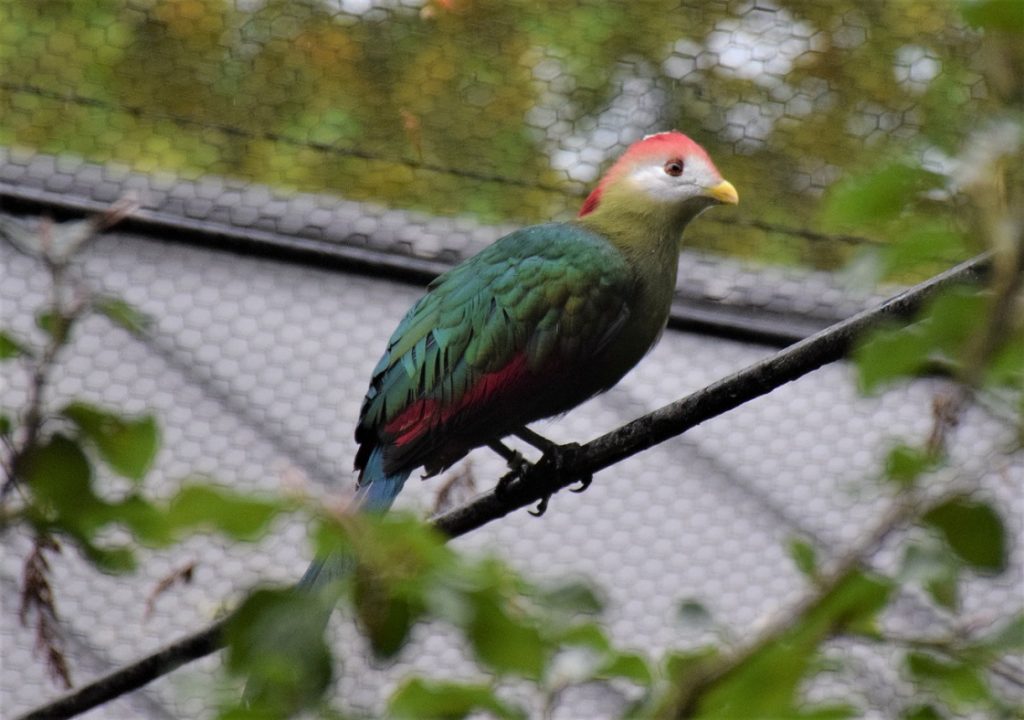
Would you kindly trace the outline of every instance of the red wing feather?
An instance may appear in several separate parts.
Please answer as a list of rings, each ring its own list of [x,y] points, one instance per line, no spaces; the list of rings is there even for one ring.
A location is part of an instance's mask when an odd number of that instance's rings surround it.
[[[525,353],[517,353],[502,369],[481,375],[463,395],[446,404],[440,398],[428,397],[415,401],[387,424],[384,428],[386,434],[391,437],[393,445],[401,447],[422,438],[432,431],[441,430],[452,424],[458,425],[473,414],[473,409],[490,405],[506,397],[523,392],[535,376],[530,371]]]

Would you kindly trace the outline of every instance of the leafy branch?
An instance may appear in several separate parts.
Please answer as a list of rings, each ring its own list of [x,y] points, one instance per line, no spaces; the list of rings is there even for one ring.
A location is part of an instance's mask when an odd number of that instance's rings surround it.
[[[582,446],[562,446],[562,463],[540,462],[532,465],[502,491],[489,490],[470,502],[433,519],[432,526],[448,538],[459,537],[483,525],[536,502],[585,477],[679,434],[845,356],[862,333],[882,322],[908,318],[937,293],[954,285],[978,281],[988,270],[991,258],[984,254],[904,292],[872,310],[865,311],[688,396],[644,416]],[[72,717],[138,688],[186,664],[225,647],[224,631],[231,621],[230,615],[140,660],[116,670],[75,691],[24,715],[22,720]]]
[[[9,218],[0,218],[0,237],[42,264],[50,278],[50,300],[35,320],[45,339],[38,350],[6,330],[0,330],[0,362],[23,361],[27,396],[18,416],[0,415],[2,486],[0,490],[0,532],[24,525],[34,542],[23,564],[19,620],[35,626],[36,646],[52,676],[68,687],[72,686],[70,668],[62,646],[57,590],[51,580],[49,555],[62,552],[66,541],[99,569],[118,573],[132,568],[136,559],[131,546],[100,543],[102,530],[115,525],[127,530],[140,545],[164,546],[174,543],[184,532],[212,528],[238,540],[256,537],[275,515],[292,510],[295,503],[275,503],[237,496],[192,479],[167,501],[159,504],[145,497],[140,487],[159,450],[159,431],[153,416],[130,416],[75,400],[52,412],[45,394],[62,352],[72,343],[75,326],[89,313],[97,313],[136,336],[145,330],[150,319],[121,299],[91,291],[71,271],[76,256],[102,231],[123,219],[135,206],[123,200],[94,218],[58,224],[44,218],[35,229]],[[115,500],[96,489],[99,462],[114,473],[131,481],[130,489]]]

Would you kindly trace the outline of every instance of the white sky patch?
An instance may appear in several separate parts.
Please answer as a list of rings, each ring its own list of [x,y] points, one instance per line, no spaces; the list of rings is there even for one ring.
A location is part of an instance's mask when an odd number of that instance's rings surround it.
[[[662,65],[662,70],[665,75],[676,80],[682,80],[698,69],[698,60],[704,51],[704,47],[689,38],[683,38],[676,41],[673,45],[669,55]]]
[[[920,93],[927,89],[929,84],[941,71],[941,63],[927,48],[917,45],[907,45],[902,47],[897,51],[893,70],[895,78],[904,88],[911,92]]]
[[[763,2],[739,18],[730,18],[720,21],[707,38],[707,50],[717,54],[719,71],[732,76],[750,80],[767,88],[778,83],[793,67],[798,58],[807,52],[824,49],[826,37],[809,23],[798,21],[790,12],[769,2]]]
[[[527,114],[527,123],[542,134],[552,168],[565,173],[568,179],[587,185],[595,181],[607,160],[657,127],[666,99],[664,91],[657,87],[653,69],[643,60],[621,62],[613,82],[617,90],[609,106],[595,117],[579,117],[579,109],[568,99],[576,84],[565,79],[571,76],[562,61],[547,52],[541,51],[545,55],[534,67],[534,76],[539,86],[537,103]]]
[[[740,101],[731,106],[726,113],[726,124],[723,132],[727,138],[737,143],[737,150],[748,152],[762,148],[774,128],[776,122],[783,113],[783,106],[777,103],[757,104],[746,101]]]
[[[242,12],[248,12],[252,13],[262,8],[266,4],[266,0],[233,0],[233,3],[236,9]]]
[[[319,0],[323,6],[333,13],[342,13],[356,16],[360,16],[377,9],[418,8],[424,5],[427,0]]]

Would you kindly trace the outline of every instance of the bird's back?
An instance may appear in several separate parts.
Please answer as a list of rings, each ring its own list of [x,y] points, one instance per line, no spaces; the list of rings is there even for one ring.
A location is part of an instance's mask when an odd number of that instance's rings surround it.
[[[389,471],[423,465],[432,473],[447,467],[472,448],[540,418],[564,412],[614,383],[637,360],[623,357],[626,367],[605,368],[620,333],[631,323],[631,301],[636,295],[636,279],[627,261],[607,238],[572,222],[533,226],[510,234],[431,283],[428,293],[409,311],[392,336],[372,378],[356,432],[360,448],[355,465],[362,470],[374,448],[383,448],[384,467]]]

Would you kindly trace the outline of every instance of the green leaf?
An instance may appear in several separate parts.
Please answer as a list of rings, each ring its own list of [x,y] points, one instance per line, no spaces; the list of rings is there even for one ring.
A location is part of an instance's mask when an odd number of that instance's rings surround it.
[[[712,616],[709,610],[700,602],[691,598],[680,602],[677,611],[677,619],[684,625],[692,629],[700,629],[709,627],[713,622]]]
[[[987,683],[978,667],[956,661],[941,660],[928,654],[913,652],[907,656],[907,666],[912,678],[930,687],[953,708],[958,710],[991,699],[991,693]]]
[[[979,640],[975,645],[991,652],[1002,653],[1012,653],[1024,651],[1024,611],[1019,613],[1002,626],[997,628]]]
[[[600,678],[622,678],[648,688],[653,682],[653,673],[645,658],[638,654],[634,653],[623,652],[614,654],[603,664],[599,667],[595,675]]]
[[[920,268],[924,264],[942,260],[947,263],[963,258],[967,253],[967,245],[965,237],[947,222],[940,220],[915,217],[913,225],[906,231],[900,234],[897,241],[885,247],[882,253],[883,274],[903,273]]]
[[[865,342],[855,349],[853,356],[858,372],[858,383],[862,392],[868,394],[875,392],[881,386],[896,379],[916,374],[926,365],[933,346],[922,327],[917,324],[904,328],[878,330],[872,334]]]
[[[576,581],[549,588],[542,589],[538,595],[538,599],[550,608],[574,613],[593,614],[601,613],[603,606],[603,602],[593,587],[585,583]]]
[[[997,351],[986,369],[984,377],[984,385],[988,387],[1004,387],[1024,389],[1024,332],[1019,332],[1014,336],[1007,338],[1005,344]]]
[[[902,720],[944,720],[944,716],[932,705],[920,705],[907,709],[901,716]]]
[[[111,296],[101,296],[93,300],[93,308],[104,315],[114,323],[136,336],[143,336],[152,324],[152,318],[122,299]]]
[[[28,512],[36,524],[69,535],[89,559],[101,569],[113,572],[129,571],[134,565],[134,555],[127,547],[101,547],[94,544],[93,539],[98,530],[109,520],[112,506],[96,495],[92,487],[93,477],[92,468],[86,455],[76,441],[61,434],[56,434],[43,443],[29,450],[24,457],[20,472],[34,500]]]
[[[955,362],[960,358],[968,341],[972,338],[978,327],[982,327],[990,311],[990,299],[978,288],[966,286],[957,286],[949,289],[936,297],[923,314],[927,335],[936,350]]]
[[[521,720],[527,717],[525,711],[498,698],[491,687],[484,685],[465,684],[442,681],[433,681],[415,678],[405,682],[390,699],[387,717],[397,720],[419,720],[426,718],[441,720],[458,720],[482,712],[506,720]]]
[[[789,542],[788,548],[790,555],[798,569],[802,573],[809,578],[813,579],[817,577],[817,556],[815,548],[808,541],[798,538],[792,538]]]
[[[5,413],[0,413],[0,437],[6,437],[12,435],[13,424],[9,416]]]
[[[824,222],[835,228],[873,226],[894,218],[922,191],[941,186],[945,179],[940,175],[905,163],[893,163],[871,171],[849,176],[834,185],[826,200],[824,207]]]
[[[802,720],[846,720],[847,718],[860,717],[862,714],[860,710],[852,705],[844,704],[816,706],[805,708],[798,708],[793,717]]]
[[[32,354],[29,348],[17,339],[9,332],[0,330],[0,360],[6,360],[23,356],[29,356]]]
[[[132,480],[139,481],[143,478],[153,462],[159,446],[158,428],[155,418],[150,415],[130,419],[77,401],[65,407],[60,413],[75,423],[85,438],[92,442],[105,462],[116,472]]]
[[[332,657],[324,638],[324,629],[332,607],[318,594],[286,589],[282,590],[258,590],[250,595],[229,619],[224,635],[227,645],[227,667],[232,674],[248,677],[247,700],[262,711],[260,717],[283,718],[316,705],[330,684],[333,673]]]
[[[950,548],[968,565],[977,571],[998,574],[1006,569],[1008,561],[1006,531],[999,514],[988,504],[972,500],[965,495],[949,499],[924,515],[923,522],[939,531]]]
[[[602,627],[595,623],[584,623],[579,625],[575,625],[558,635],[558,640],[561,645],[566,646],[571,645],[585,647],[600,653],[606,653],[611,652],[611,643]]]
[[[885,605],[892,590],[892,582],[857,571],[849,574],[838,585],[798,619],[795,625],[775,641],[760,649],[742,664],[713,683],[702,695],[695,718],[786,717],[797,714],[802,703],[799,688],[812,669],[821,644],[835,633],[857,631],[872,625],[877,614]],[[771,683],[764,683],[767,677],[771,678]]]
[[[935,299],[924,311],[917,322],[906,327],[881,329],[869,336],[854,352],[862,392],[872,392],[883,384],[902,377],[913,376],[928,368],[937,360],[943,359],[949,363],[957,364],[961,361],[973,333],[983,322],[989,310],[989,301],[978,289],[969,287],[956,287],[948,290]]]
[[[885,477],[903,487],[912,487],[920,475],[931,469],[937,464],[935,459],[922,449],[901,444],[890,449],[885,462]]]
[[[127,528],[143,543],[157,547],[171,545],[179,536],[169,524],[167,514],[139,495],[131,495],[120,501],[106,505],[106,513],[100,514],[103,522],[119,524]]]
[[[664,660],[665,674],[677,682],[685,683],[687,677],[696,677],[702,674],[705,669],[714,665],[719,660],[719,648],[710,646],[687,652],[674,651],[669,653]]]
[[[98,546],[84,538],[79,540],[79,545],[87,558],[102,571],[119,574],[129,572],[135,569],[137,564],[134,552],[128,547],[110,547]]]
[[[960,10],[964,18],[971,26],[991,30],[995,30],[1019,34],[1024,34],[1024,10],[1019,0],[960,0]]]
[[[524,617],[512,613],[495,593],[487,591],[473,593],[474,613],[466,629],[468,637],[478,659],[498,674],[510,673],[533,679],[539,679],[546,663],[548,652],[539,630]]]
[[[54,313],[49,311],[40,312],[36,317],[36,325],[47,334],[61,341],[65,338],[67,328],[65,319]]]
[[[169,527],[174,530],[183,530],[197,528],[207,528],[218,531],[234,539],[247,541],[256,540],[263,536],[275,516],[292,508],[286,503],[264,500],[203,484],[190,484],[181,488],[171,500],[167,511]]]
[[[20,467],[22,474],[38,505],[48,515],[54,514],[63,520],[74,521],[78,526],[90,512],[94,512],[102,503],[92,490],[92,469],[88,459],[77,442],[61,434],[56,434],[46,441],[28,450],[24,456]]]
[[[939,606],[955,612],[959,606],[959,594],[958,590],[960,563],[941,541],[935,538],[926,537],[919,541],[909,543],[905,549],[901,564],[900,575],[902,580],[920,585]]]
[[[407,642],[413,626],[425,609],[419,600],[397,592],[388,584],[387,580],[368,568],[360,567],[356,572],[354,586],[354,599],[357,616],[377,658],[386,659],[394,657]]]

